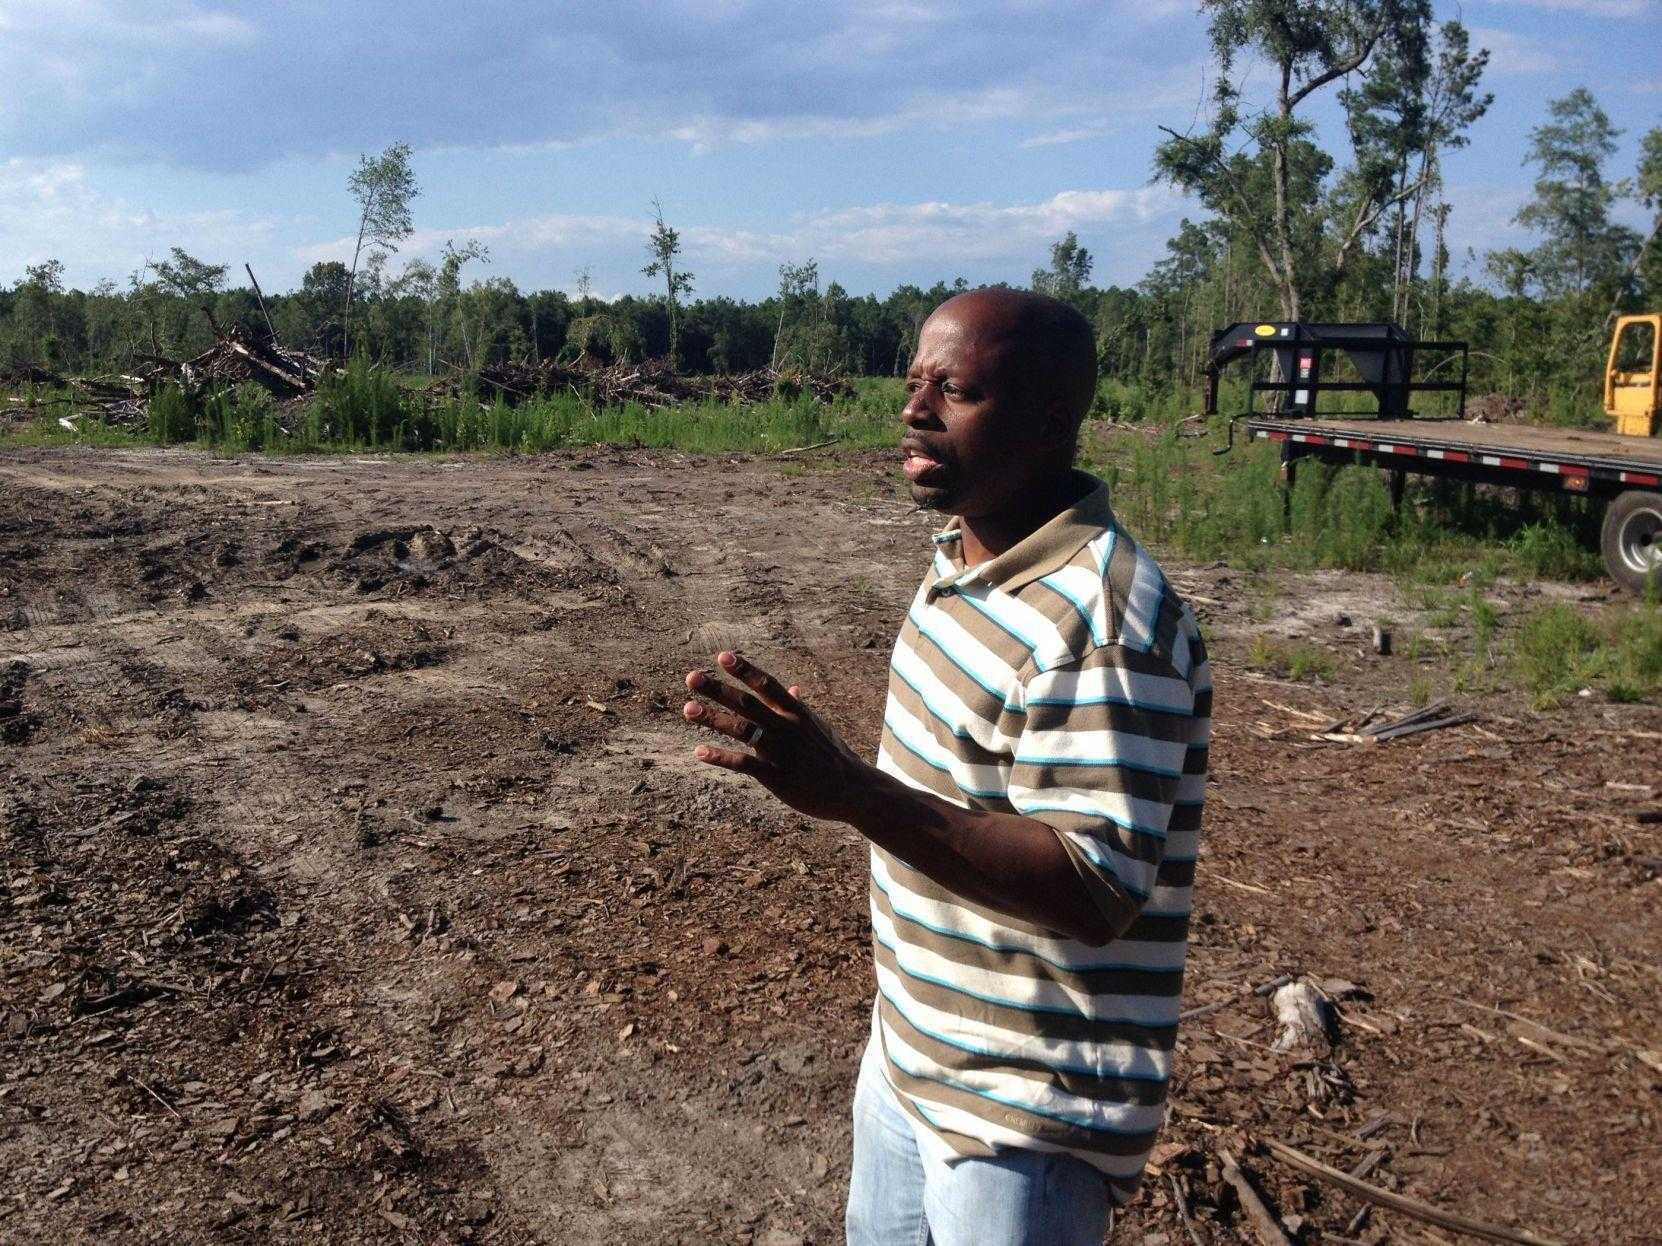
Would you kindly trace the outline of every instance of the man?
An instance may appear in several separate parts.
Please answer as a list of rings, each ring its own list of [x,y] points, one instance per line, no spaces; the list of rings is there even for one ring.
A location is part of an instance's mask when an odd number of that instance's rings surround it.
[[[1153,562],[1115,522],[1103,483],[1072,468],[1079,428],[1095,393],[1095,350],[1089,323],[1065,303],[1018,291],[980,290],[949,299],[925,323],[907,382],[902,453],[914,500],[951,516],[895,645],[880,757],[874,767],[855,754],[797,694],[736,653],[719,654],[718,665],[745,687],[692,671],[685,717],[751,747],[698,747],[700,760],[748,775],[803,814],[849,823],[869,840],[878,999],[857,1089],[847,1237],[859,1246],[933,1242],[940,1246],[1101,1244],[1111,1210],[1134,1192],[1163,1116],[1176,1025],[1207,760],[1211,690],[1204,649],[1193,619]]]

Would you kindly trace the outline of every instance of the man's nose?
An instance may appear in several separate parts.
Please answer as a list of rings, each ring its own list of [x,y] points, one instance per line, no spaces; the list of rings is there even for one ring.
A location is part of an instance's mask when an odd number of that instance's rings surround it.
[[[901,418],[904,424],[910,427],[929,422],[936,418],[932,400],[933,386],[922,385],[909,394],[901,413]]]

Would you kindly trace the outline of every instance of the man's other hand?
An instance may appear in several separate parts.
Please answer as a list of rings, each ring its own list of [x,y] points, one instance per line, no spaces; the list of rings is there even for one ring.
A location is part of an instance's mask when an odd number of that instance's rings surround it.
[[[706,701],[689,701],[682,710],[686,720],[751,746],[752,751],[701,745],[694,751],[698,760],[752,777],[785,803],[810,817],[851,822],[878,785],[879,773],[859,757],[823,719],[800,700],[798,687],[785,688],[776,678],[736,652],[724,651],[716,656],[717,666],[745,687],[723,681],[710,672],[693,670],[686,676],[686,688]]]

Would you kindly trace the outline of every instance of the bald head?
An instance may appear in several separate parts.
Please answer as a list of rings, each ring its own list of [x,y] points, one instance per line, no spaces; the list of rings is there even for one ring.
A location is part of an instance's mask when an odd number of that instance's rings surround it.
[[[1043,403],[1059,402],[1077,431],[1094,401],[1097,378],[1097,362],[1094,333],[1089,322],[1078,310],[1061,300],[1027,291],[1003,288],[984,288],[954,296],[940,305],[929,319],[949,318],[964,332],[998,353],[1015,381]]]

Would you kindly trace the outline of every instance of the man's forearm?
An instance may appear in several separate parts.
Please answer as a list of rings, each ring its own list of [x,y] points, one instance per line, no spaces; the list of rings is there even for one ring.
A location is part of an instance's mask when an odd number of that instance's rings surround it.
[[[874,768],[846,820],[868,839],[941,886],[975,903],[1051,931],[1097,945],[1113,935],[1107,917],[1098,909],[1054,830],[1041,822],[1018,815],[968,809],[910,787]]]

